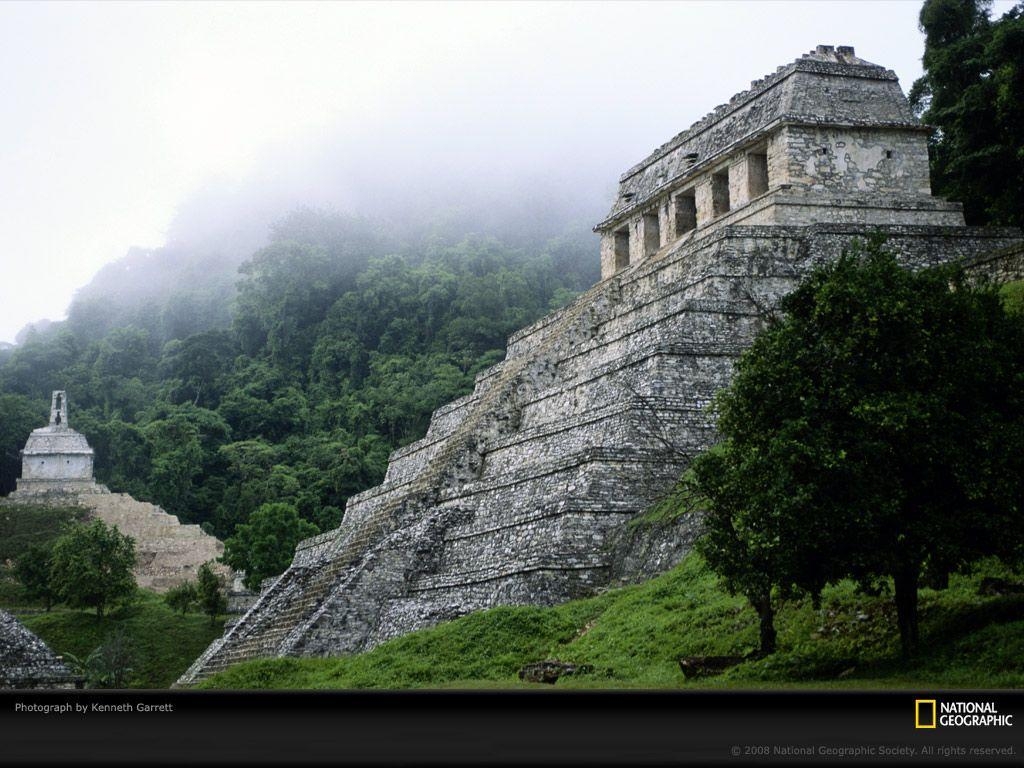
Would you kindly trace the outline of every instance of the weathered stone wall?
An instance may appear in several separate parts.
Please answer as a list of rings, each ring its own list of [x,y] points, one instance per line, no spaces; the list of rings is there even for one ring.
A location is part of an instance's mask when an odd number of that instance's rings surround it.
[[[424,439],[393,453],[385,483],[350,500],[340,529],[301,544],[291,568],[262,593],[252,609],[200,658],[180,682],[187,684],[241,659],[280,655],[331,655],[365,650],[389,638],[476,610],[500,604],[552,604],[668,568],[684,554],[696,532],[695,525],[633,542],[624,524],[672,487],[688,460],[716,439],[709,404],[714,391],[729,382],[735,359],[761,326],[757,308],[774,302],[814,265],[830,259],[872,232],[871,227],[848,225],[725,227],[620,273],[510,339],[506,360],[479,375],[475,393],[438,410]],[[905,264],[922,266],[1006,246],[1021,236],[1020,231],[918,226],[884,228]]]
[[[198,568],[206,562],[215,561],[223,554],[224,546],[220,540],[206,533],[197,525],[181,524],[177,517],[166,512],[158,506],[137,500],[126,494],[84,494],[77,502],[90,510],[90,518],[99,519],[135,540],[137,562],[133,572],[138,586],[158,592],[164,592],[187,581],[195,581]],[[234,573],[225,564],[215,562],[211,565],[215,573],[228,583]]]
[[[789,225],[808,225],[822,223],[847,223],[859,225],[963,226],[962,206],[933,198],[908,200],[904,197],[880,194],[848,193],[836,199],[784,186],[771,191],[744,207],[726,214],[713,224],[717,227],[737,224],[752,225],[776,224]]]
[[[983,276],[996,282],[1001,283],[1024,280],[1024,245],[1019,244],[999,250],[972,261],[968,268],[971,273]]]
[[[30,631],[9,613],[0,609],[0,689],[72,689],[81,686],[82,680],[74,675],[57,655],[37,636]]]
[[[927,145],[919,132],[888,130],[881,128],[850,128],[790,125],[781,130],[785,146],[785,165],[778,179],[778,183],[819,192],[856,192],[914,196],[931,194]]]
[[[47,456],[36,456],[26,457],[23,462],[22,480],[93,480],[93,456],[89,454],[71,454],[55,453]]]

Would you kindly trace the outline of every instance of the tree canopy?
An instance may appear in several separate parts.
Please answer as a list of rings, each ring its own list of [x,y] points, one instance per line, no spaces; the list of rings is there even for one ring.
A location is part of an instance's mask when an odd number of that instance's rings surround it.
[[[745,593],[762,615],[762,650],[773,650],[771,591],[803,590],[816,595],[825,584],[849,576],[868,586],[891,576],[904,652],[913,653],[917,642],[917,590],[924,577],[939,585],[946,575],[987,555],[1021,558],[1024,499],[1024,321],[1004,310],[997,289],[970,285],[956,266],[913,272],[900,268],[892,256],[876,243],[817,270],[780,304],[785,318],[763,331],[739,361],[733,385],[718,398],[722,444],[692,465],[697,488],[708,499],[707,534],[699,548],[733,591]]]
[[[74,526],[55,542],[50,557],[50,586],[59,599],[72,607],[91,607],[96,609],[98,617],[102,617],[108,606],[133,594],[137,585],[131,570],[136,560],[133,540],[98,519],[87,525]]]
[[[920,28],[925,34],[924,75],[915,82],[910,92],[910,101],[923,121],[938,128],[931,141],[931,177],[935,193],[963,203],[967,224],[1024,225],[1024,91],[1024,4],[1018,3],[998,20],[990,20],[990,0],[926,0],[920,14]]]
[[[86,435],[95,452],[96,478],[113,490],[132,494],[226,539],[264,503],[292,505],[301,519],[324,531],[339,524],[348,497],[382,481],[389,452],[424,435],[433,409],[472,390],[476,373],[502,359],[507,336],[596,280],[597,260],[576,230],[530,251],[476,235],[453,239],[432,235],[399,243],[385,223],[301,209],[274,225],[270,243],[241,265],[233,300],[224,291],[224,259],[210,258],[211,278],[202,275],[202,257],[185,251],[135,252],[103,272],[76,299],[68,320],[29,333],[22,344],[0,358],[0,494],[12,490],[20,468],[19,452],[32,428],[44,425],[52,389],[69,391],[72,426]],[[164,286],[135,286],[130,275],[162,282]]]
[[[197,583],[195,589],[195,598],[204,613],[209,616],[211,626],[215,623],[217,615],[225,612],[227,608],[227,600],[223,593],[220,581],[212,569],[210,563],[203,563],[197,571]]]
[[[245,585],[251,589],[258,589],[264,579],[282,573],[291,562],[295,547],[300,541],[318,533],[316,526],[300,518],[295,508],[290,505],[278,502],[261,505],[250,517],[249,522],[238,525],[234,535],[226,540],[223,561],[236,570],[245,572]]]

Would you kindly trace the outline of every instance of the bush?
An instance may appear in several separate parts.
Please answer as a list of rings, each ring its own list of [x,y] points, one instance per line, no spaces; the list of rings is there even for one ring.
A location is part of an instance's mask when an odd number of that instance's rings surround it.
[[[58,539],[53,548],[50,571],[50,585],[58,597],[72,607],[95,607],[98,617],[102,617],[107,606],[132,596],[136,587],[131,570],[135,563],[134,540],[120,533],[115,527],[108,527],[99,519],[86,526],[76,527]]]
[[[68,652],[63,655],[76,673],[84,677],[88,688],[125,688],[129,685],[135,664],[136,654],[134,643],[123,627],[119,625],[108,635],[102,644],[94,649],[83,661]]]
[[[15,564],[15,575],[24,587],[26,596],[33,599],[40,599],[48,612],[59,597],[51,584],[51,568],[53,549],[53,544],[33,544],[28,547],[17,560]]]
[[[169,590],[163,597],[164,601],[171,609],[176,611],[183,615],[194,607],[198,600],[198,591],[194,582],[188,581]]]
[[[262,504],[252,515],[249,522],[238,526],[234,536],[226,540],[223,561],[236,570],[246,572],[245,585],[251,589],[258,589],[260,584],[265,578],[278,575],[286,569],[291,562],[295,546],[302,540],[315,535],[319,532],[315,526],[299,516],[297,510],[291,504],[279,503]]]

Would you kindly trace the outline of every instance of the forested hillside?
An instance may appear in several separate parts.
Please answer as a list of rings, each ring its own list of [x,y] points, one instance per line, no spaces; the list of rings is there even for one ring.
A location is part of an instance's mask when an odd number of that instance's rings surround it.
[[[86,435],[96,452],[96,478],[111,488],[151,501],[225,539],[262,504],[284,502],[323,532],[339,523],[347,497],[381,481],[390,450],[423,436],[434,408],[471,390],[475,374],[503,358],[506,336],[561,304],[597,279],[596,243],[582,226],[545,242],[508,244],[484,237],[451,238],[429,230],[397,236],[386,222],[300,209],[276,224],[266,245],[234,271],[231,259],[167,251],[137,251],[106,269],[75,298],[67,320],[27,334],[20,346],[0,353],[0,494],[12,490],[20,470],[19,451],[31,429],[44,424],[51,390],[68,390],[72,426]]]

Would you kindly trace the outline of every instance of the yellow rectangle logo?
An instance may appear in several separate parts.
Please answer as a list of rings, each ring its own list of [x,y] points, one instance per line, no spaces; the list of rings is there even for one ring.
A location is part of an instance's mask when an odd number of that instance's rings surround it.
[[[934,729],[937,727],[936,706],[936,700],[915,699],[915,729]]]

